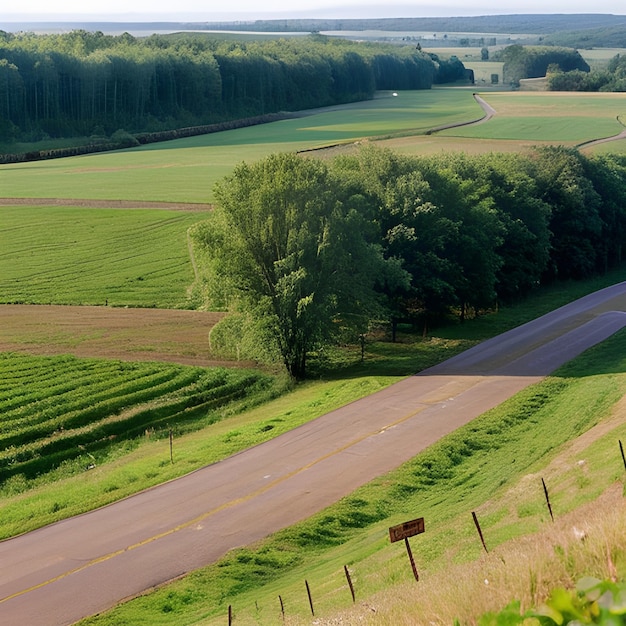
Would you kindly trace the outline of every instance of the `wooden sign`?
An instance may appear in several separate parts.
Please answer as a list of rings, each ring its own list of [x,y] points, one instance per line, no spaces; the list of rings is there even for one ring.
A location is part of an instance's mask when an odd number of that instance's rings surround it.
[[[425,532],[424,517],[409,521],[399,525],[389,528],[389,533],[391,542],[399,541]]]

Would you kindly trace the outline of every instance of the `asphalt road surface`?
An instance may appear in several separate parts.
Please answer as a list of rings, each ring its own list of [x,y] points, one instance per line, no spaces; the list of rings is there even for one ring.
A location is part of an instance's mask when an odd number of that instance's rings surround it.
[[[61,626],[104,610],[129,597],[218,559],[232,548],[245,545],[313,514],[374,478],[401,465],[435,441],[538,380],[595,343],[600,342],[626,325],[626,282],[591,295],[493,339],[428,370],[324,416],[279,437],[182,478],[141,493],[117,503],[0,543],[0,623],[4,626]]]

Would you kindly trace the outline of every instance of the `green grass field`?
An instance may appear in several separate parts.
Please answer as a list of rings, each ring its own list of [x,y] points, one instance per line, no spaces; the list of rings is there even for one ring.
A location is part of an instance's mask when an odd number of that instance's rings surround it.
[[[231,171],[241,161],[254,161],[274,152],[312,149],[342,142],[353,142],[364,138],[403,134],[418,134],[442,124],[477,119],[481,113],[469,90],[434,89],[425,91],[402,92],[396,98],[387,92],[370,101],[338,107],[306,116],[252,127],[149,145],[135,149],[41,162],[8,165],[0,167],[0,188],[4,197],[82,198],[167,201],[174,202],[211,202],[213,184]]]
[[[620,93],[597,93],[589,94],[554,92],[531,93],[525,92],[489,92],[482,95],[486,102],[495,109],[497,115],[486,124],[449,129],[441,132],[443,136],[499,140],[517,140],[560,143],[572,145],[595,139],[618,135],[624,128],[617,119],[626,117],[626,102]],[[495,143],[494,152],[498,149]]]
[[[0,303],[24,303],[87,304],[119,306],[178,308],[189,306],[187,291],[195,279],[186,235],[188,227],[204,218],[205,213],[143,209],[128,210],[75,207],[16,207],[0,207],[0,231],[3,235],[0,256]]]
[[[304,150],[374,138],[417,136],[417,146],[427,130],[447,124],[473,120],[482,117],[482,112],[473,99],[471,90],[463,88],[439,88],[426,91],[402,92],[396,98],[387,93],[373,100],[320,111],[312,115],[253,127],[150,145],[130,150],[40,162],[6,165],[0,168],[0,188],[4,197],[70,198],[178,202],[211,202],[214,183],[232,171],[233,166],[244,160],[254,161],[272,152]],[[621,94],[532,94],[487,91],[484,95],[499,115],[487,124],[440,132],[439,150],[455,149],[455,136],[489,141],[510,139],[528,145],[529,141],[574,144],[619,133],[621,128],[615,116],[626,114]]]

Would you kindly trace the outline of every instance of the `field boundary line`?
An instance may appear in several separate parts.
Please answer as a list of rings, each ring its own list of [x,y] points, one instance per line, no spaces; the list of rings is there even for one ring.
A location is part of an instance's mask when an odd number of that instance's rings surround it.
[[[0,206],[21,206],[25,205],[40,206],[60,206],[94,208],[121,209],[155,209],[180,211],[197,212],[209,211],[213,209],[213,205],[208,203],[190,203],[159,201],[121,200],[93,199],[59,198],[8,198],[2,197],[0,200]]]

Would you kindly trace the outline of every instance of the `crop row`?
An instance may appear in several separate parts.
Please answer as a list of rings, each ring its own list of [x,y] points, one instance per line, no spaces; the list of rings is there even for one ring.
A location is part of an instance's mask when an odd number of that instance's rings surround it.
[[[13,379],[14,385],[10,395],[25,400],[10,410],[0,409],[0,484],[17,473],[28,479],[33,479],[70,461],[76,462],[75,470],[84,469],[85,458],[102,462],[113,447],[133,445],[132,441],[148,431],[162,437],[172,427],[179,433],[196,429],[220,418],[217,410],[234,401],[243,399],[268,384],[269,378],[256,372],[221,368],[208,370],[203,368],[151,363],[122,363],[70,357],[37,357],[3,353],[0,357],[0,374],[14,365],[20,376]],[[45,381],[52,370],[58,382],[56,394],[49,396]],[[0,401],[7,394],[0,391]]]
[[[185,301],[187,287],[193,280],[193,271],[187,246],[186,233],[189,226],[202,219],[203,214],[154,210],[91,209],[60,207],[6,207],[0,216],[0,229],[12,232],[0,257],[0,289],[4,302],[99,304],[152,306],[177,306]]]
[[[99,393],[103,391],[108,395],[118,393],[117,384],[118,379],[129,385],[126,373],[117,371],[112,367],[105,367],[95,369],[72,369],[68,371],[53,371],[47,372],[48,376],[42,376],[40,371],[35,379],[27,380],[27,386],[13,386],[10,390],[0,391],[0,410],[4,418],[4,423],[18,419],[25,413],[33,416],[37,410],[44,412],[54,411],[54,407],[58,405],[59,398],[66,394],[77,397],[84,396],[89,396],[92,402],[97,402],[100,398]],[[137,377],[144,378],[151,375],[156,375],[157,370],[147,369],[137,373]],[[63,410],[67,410],[68,406],[63,406]]]

